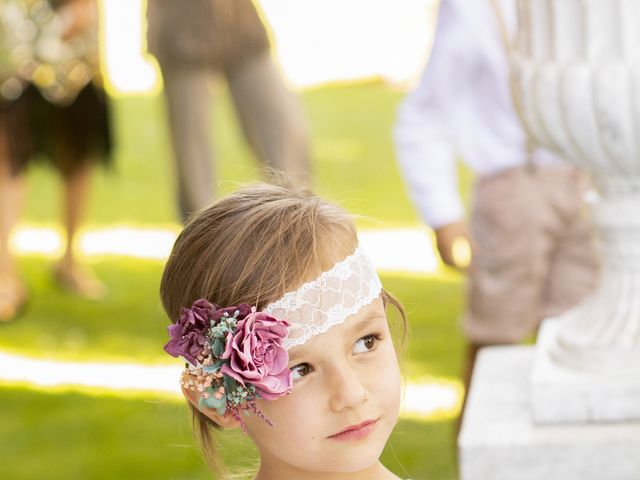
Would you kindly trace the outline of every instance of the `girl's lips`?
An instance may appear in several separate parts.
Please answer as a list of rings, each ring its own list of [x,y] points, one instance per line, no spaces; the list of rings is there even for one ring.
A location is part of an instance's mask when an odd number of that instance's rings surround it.
[[[374,430],[377,424],[378,418],[373,420],[369,420],[357,425],[351,426],[344,430],[336,434],[329,436],[328,438],[336,440],[345,441],[359,440],[364,438],[370,435]]]

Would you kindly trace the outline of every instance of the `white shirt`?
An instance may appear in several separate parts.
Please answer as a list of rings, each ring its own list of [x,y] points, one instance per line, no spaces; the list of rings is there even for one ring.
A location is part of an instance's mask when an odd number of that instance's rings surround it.
[[[463,219],[464,211],[459,194],[456,159],[460,156],[476,175],[491,175],[506,169],[524,164],[527,160],[526,135],[514,109],[509,81],[509,68],[506,47],[490,0],[442,0],[440,7],[433,46],[429,61],[418,86],[406,98],[400,106],[394,135],[399,163],[411,196],[426,223],[435,228]],[[517,22],[516,0],[500,0],[504,21],[510,35],[514,34]],[[557,159],[548,151],[539,149],[533,153],[533,162],[540,164],[557,163]]]

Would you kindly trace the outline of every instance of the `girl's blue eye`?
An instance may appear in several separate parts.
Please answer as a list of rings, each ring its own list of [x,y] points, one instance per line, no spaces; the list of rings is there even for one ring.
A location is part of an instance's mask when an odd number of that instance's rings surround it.
[[[309,373],[311,372],[311,367],[309,364],[305,363],[301,363],[292,367],[291,370],[293,374],[292,377],[294,381],[301,378],[305,376]]]
[[[379,335],[374,334],[370,334],[363,337],[358,340],[355,344],[353,348],[353,353],[365,353],[374,349],[376,344],[379,340]]]

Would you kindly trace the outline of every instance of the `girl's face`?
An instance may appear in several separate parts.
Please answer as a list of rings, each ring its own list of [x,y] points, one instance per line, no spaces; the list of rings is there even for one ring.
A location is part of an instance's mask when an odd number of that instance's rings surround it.
[[[332,327],[328,332],[312,337],[308,342],[289,351],[294,380],[292,394],[272,402],[260,401],[259,407],[275,425],[271,427],[253,414],[245,420],[250,435],[261,453],[261,469],[280,474],[299,472],[357,472],[376,465],[388,438],[396,422],[400,404],[400,376],[396,354],[391,337],[382,300],[378,298],[343,323]],[[295,478],[290,476],[276,476],[276,478]]]

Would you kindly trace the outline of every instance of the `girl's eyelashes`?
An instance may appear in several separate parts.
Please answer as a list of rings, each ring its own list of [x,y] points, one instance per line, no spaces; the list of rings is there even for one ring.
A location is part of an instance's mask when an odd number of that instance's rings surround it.
[[[354,354],[366,353],[373,350],[376,346],[378,342],[382,339],[382,335],[378,333],[370,334],[362,337],[354,344],[353,351]],[[291,367],[293,382],[300,379],[313,371],[313,367],[308,363],[301,363]]]
[[[374,349],[376,345],[381,339],[381,334],[370,334],[360,338],[354,345],[353,349],[353,353],[359,354],[360,353],[365,353]]]
[[[312,367],[307,363],[301,363],[291,367],[293,381],[295,381],[305,376],[311,372],[312,371]]]

